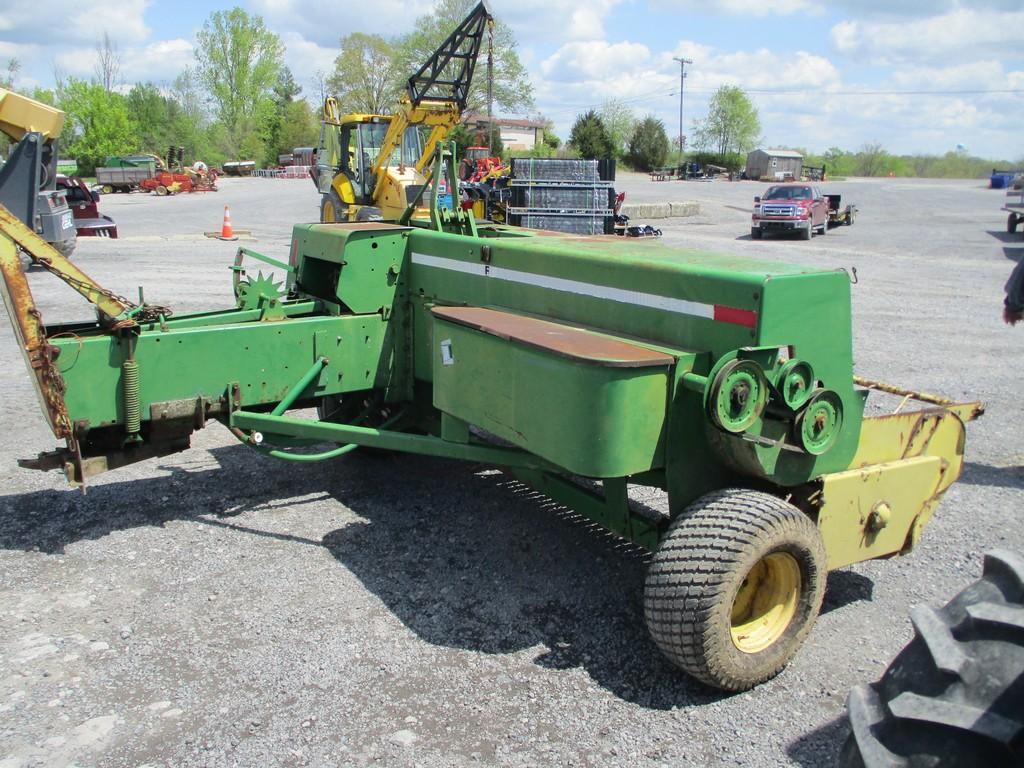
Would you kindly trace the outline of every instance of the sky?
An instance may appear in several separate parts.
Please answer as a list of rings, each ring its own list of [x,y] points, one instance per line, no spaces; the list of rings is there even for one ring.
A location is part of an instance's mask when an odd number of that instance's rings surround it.
[[[749,94],[761,117],[763,146],[801,148],[817,153],[834,146],[852,151],[873,142],[896,154],[941,154],[962,147],[975,156],[1024,162],[1024,0],[625,0],[489,0],[493,13],[512,28],[535,90],[534,106],[517,116],[542,115],[554,121],[556,132],[565,139],[576,116],[613,98],[624,102],[639,118],[651,114],[664,121],[670,138],[679,134],[680,66],[673,58],[690,58],[683,93],[683,134],[691,134],[693,121],[705,117],[710,96],[722,85],[738,85]],[[0,63],[14,57],[22,64],[15,83],[18,88],[52,87],[56,76],[94,77],[97,44],[106,31],[121,52],[123,82],[170,83],[191,61],[194,36],[212,11],[234,5],[188,0],[93,0],[61,6],[63,18],[40,20],[35,4],[22,0],[0,0]],[[354,31],[399,34],[409,31],[416,17],[430,10],[432,0],[377,0],[373,3],[340,3],[335,0],[239,0],[238,6],[261,15],[286,46],[285,61],[307,94],[315,93],[316,72],[330,72],[341,35]]]

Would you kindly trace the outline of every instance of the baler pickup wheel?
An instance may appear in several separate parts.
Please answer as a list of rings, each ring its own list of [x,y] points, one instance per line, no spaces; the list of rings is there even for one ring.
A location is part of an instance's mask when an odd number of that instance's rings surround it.
[[[683,511],[670,527],[652,561],[645,584],[644,604],[646,624],[655,642],[670,661],[704,683],[730,691],[744,691],[776,675],[800,647],[818,615],[826,581],[826,551],[816,525],[799,509],[770,494],[740,489],[728,489],[703,496]]]

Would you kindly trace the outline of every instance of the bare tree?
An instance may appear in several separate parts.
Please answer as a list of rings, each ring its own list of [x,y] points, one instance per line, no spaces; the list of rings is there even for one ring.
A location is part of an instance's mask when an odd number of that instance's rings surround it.
[[[121,67],[121,55],[116,44],[111,40],[109,33],[105,31],[101,42],[97,44],[97,60],[95,66],[95,73],[100,83],[108,93],[118,84],[118,79]]]
[[[0,79],[0,86],[13,90],[17,75],[21,68],[21,64],[17,58],[10,58],[7,62],[4,73]]]
[[[855,170],[857,175],[870,177],[883,175],[889,155],[878,141],[864,144],[857,153],[856,158]]]
[[[327,95],[327,82],[328,74],[321,69],[319,69],[312,75],[312,82],[315,92],[319,94],[319,105],[322,105]]]

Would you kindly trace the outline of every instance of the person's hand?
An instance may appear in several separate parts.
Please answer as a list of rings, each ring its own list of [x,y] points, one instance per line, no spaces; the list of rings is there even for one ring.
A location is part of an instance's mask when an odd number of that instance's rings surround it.
[[[1003,312],[1003,319],[1006,324],[1013,326],[1024,318],[1024,311],[1018,310],[1012,310],[1007,307],[1004,307]]]

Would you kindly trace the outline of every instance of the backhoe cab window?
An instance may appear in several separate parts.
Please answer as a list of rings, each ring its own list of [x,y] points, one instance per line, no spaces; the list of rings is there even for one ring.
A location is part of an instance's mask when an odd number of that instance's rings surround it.
[[[409,126],[405,131],[401,147],[396,147],[382,165],[388,167],[396,167],[400,165],[415,166],[419,159],[422,152],[422,143],[420,133],[417,126]],[[360,128],[364,163],[369,167],[377,162],[389,125],[384,123],[361,124]]]

